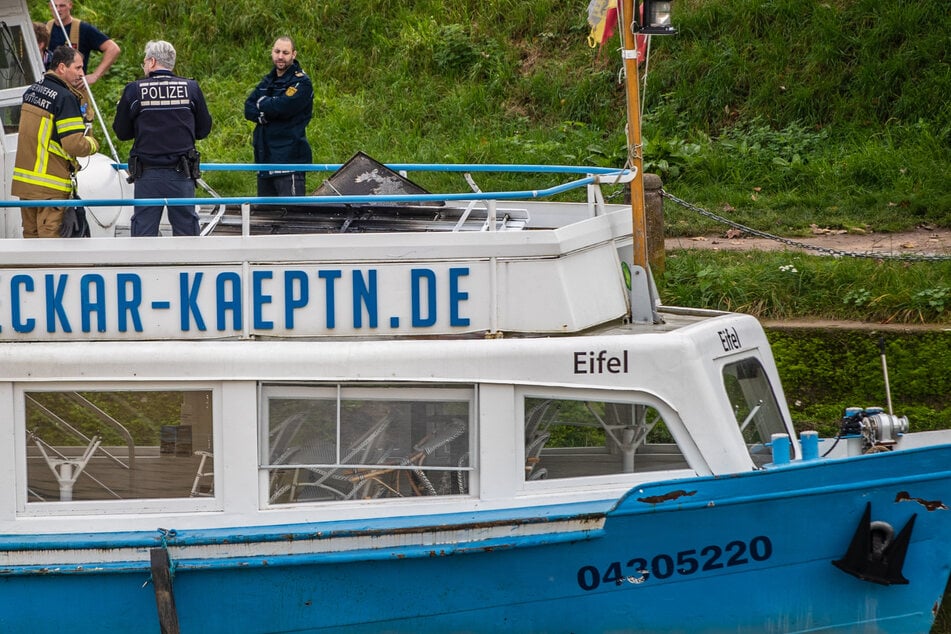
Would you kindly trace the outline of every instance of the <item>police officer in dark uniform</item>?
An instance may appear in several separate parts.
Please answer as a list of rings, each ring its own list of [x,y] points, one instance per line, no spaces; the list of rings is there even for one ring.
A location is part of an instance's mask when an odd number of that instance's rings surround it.
[[[272,47],[271,56],[274,66],[270,73],[263,78],[245,102],[245,118],[257,124],[253,132],[254,159],[257,164],[311,164],[312,152],[306,134],[306,128],[311,119],[313,110],[313,90],[311,81],[296,59],[297,51],[290,37],[279,37]],[[305,171],[270,170],[258,172],[258,196],[286,196],[305,195]]]
[[[150,41],[146,44],[143,68],[148,77],[127,84],[117,107],[113,128],[120,140],[134,140],[129,159],[130,180],[135,183],[134,198],[192,198],[195,194],[195,181],[200,177],[198,153],[194,141],[208,137],[212,127],[212,120],[203,95],[196,81],[175,76],[172,72],[176,59],[176,50],[167,41]],[[168,205],[168,217],[175,236],[195,236],[199,234],[198,218],[194,205]],[[135,206],[131,224],[132,236],[158,236],[163,206]]]

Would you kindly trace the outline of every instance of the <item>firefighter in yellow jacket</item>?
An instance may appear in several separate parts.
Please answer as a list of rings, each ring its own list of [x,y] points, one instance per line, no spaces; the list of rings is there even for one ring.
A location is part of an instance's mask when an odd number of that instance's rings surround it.
[[[74,158],[91,155],[99,149],[97,141],[91,136],[84,121],[79,102],[72,89],[83,81],[83,59],[77,50],[65,45],[54,50],[50,68],[40,81],[30,86],[24,93],[15,166],[12,182],[12,194],[23,200],[45,200],[68,199],[73,192],[73,175],[78,167]],[[21,213],[24,238],[60,237],[65,207],[22,207]]]

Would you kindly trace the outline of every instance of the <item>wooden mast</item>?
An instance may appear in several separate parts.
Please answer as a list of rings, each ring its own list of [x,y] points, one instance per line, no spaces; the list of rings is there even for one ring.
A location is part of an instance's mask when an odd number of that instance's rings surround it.
[[[633,226],[633,244],[634,248],[633,263],[648,270],[648,254],[643,176],[643,160],[641,136],[639,81],[636,37],[634,31],[634,0],[620,0],[619,6],[622,37],[622,52],[627,98],[627,126],[628,154],[632,164],[636,171],[633,179],[630,184]]]
[[[638,63],[638,54],[636,42],[634,0],[619,0],[619,15],[622,43],[622,54],[627,100],[627,130],[628,156],[635,173],[630,185],[632,220],[633,258],[631,305],[631,318],[634,322],[655,323],[659,321],[654,305],[655,295],[653,284],[649,277],[647,226],[644,194]]]

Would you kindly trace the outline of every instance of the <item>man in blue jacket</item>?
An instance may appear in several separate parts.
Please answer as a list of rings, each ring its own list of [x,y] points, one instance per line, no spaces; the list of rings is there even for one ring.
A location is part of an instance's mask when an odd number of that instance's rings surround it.
[[[313,90],[311,81],[296,59],[297,53],[292,39],[283,35],[275,41],[271,51],[271,56],[274,67],[260,82],[245,101],[245,118],[257,124],[253,133],[254,159],[258,164],[311,164],[312,152],[306,134],[306,127],[313,114]],[[305,195],[305,172],[275,169],[258,172],[258,196],[292,196]]]

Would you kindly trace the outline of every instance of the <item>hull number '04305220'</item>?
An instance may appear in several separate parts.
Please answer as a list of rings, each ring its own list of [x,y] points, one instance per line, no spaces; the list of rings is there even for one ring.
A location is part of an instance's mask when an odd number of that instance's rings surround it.
[[[724,548],[718,545],[709,545],[702,548],[680,551],[673,555],[661,553],[650,558],[636,557],[625,562],[613,561],[602,569],[593,565],[582,566],[577,573],[577,582],[582,589],[588,591],[597,589],[602,583],[620,586],[625,583],[636,584],[647,582],[650,578],[663,579],[671,578],[675,575],[687,576],[702,572],[709,572],[767,560],[773,555],[773,547],[770,539],[766,536],[757,536],[747,541],[737,540],[729,542]]]

